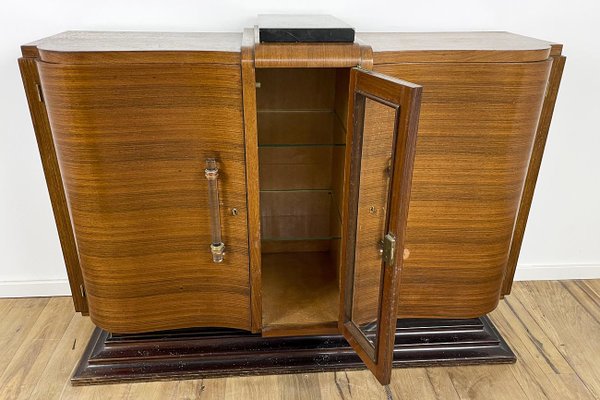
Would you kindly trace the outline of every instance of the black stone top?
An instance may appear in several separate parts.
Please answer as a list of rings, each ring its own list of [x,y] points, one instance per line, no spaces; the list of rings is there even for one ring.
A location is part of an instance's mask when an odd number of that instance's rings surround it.
[[[306,43],[325,42],[339,42],[350,43],[354,42],[355,33],[354,29],[344,22],[330,15],[258,15],[259,39],[261,43],[276,42]]]

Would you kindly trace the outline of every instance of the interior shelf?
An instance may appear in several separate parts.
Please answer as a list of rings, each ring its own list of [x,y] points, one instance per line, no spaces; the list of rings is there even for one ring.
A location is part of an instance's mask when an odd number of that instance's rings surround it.
[[[335,175],[341,175],[345,150],[343,146],[329,145],[295,145],[291,146],[283,145],[268,145],[272,147],[259,147],[259,162],[260,184],[262,189],[288,189],[299,188],[322,189],[331,188]],[[332,169],[333,165],[340,166]]]
[[[271,241],[300,240],[316,240],[339,239],[341,235],[341,218],[334,203],[334,196],[332,190],[304,190],[264,190],[260,192],[262,213],[261,217],[262,239]]]
[[[339,195],[343,192],[348,111],[347,106],[349,69],[300,68],[296,69],[258,69],[256,78],[261,84],[257,90],[257,117],[260,196],[263,335],[326,334],[337,332],[339,300],[338,273],[341,248],[341,200]]]
[[[264,254],[262,258],[263,304],[263,325],[267,328],[279,325],[296,325],[319,324],[331,322],[335,323],[338,318],[339,294],[336,271],[329,252],[302,252],[298,253],[286,253]]]
[[[305,143],[301,144],[261,144],[260,143],[259,148],[281,148],[316,147],[345,147],[344,143],[323,144],[315,143],[309,143],[303,144]]]
[[[345,132],[342,122],[336,113],[331,110],[258,110],[259,140],[259,147],[333,146],[345,146]]]

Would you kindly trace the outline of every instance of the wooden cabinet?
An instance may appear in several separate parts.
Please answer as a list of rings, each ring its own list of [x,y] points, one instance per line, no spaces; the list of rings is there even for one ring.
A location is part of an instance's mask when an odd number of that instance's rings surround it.
[[[125,65],[105,64],[66,65],[38,62],[38,68],[45,95],[58,160],[77,243],[91,319],[98,325],[113,332],[135,332],[178,328],[201,325],[250,329],[249,289],[243,125],[242,117],[241,74],[239,65],[154,63]],[[228,244],[228,255],[218,269],[214,267],[211,255],[206,249],[210,242],[208,195],[204,161],[208,158],[217,158],[220,162],[219,183],[224,239]]]
[[[374,66],[377,71],[421,83],[424,87],[417,151],[406,244],[411,253],[403,268],[400,295],[402,299],[398,312],[400,317],[466,317],[477,316],[493,311],[499,300],[515,222],[549,73],[552,62],[547,60],[527,63],[417,63]]]
[[[190,34],[67,32],[22,47],[21,68],[77,311],[88,313],[95,324],[118,337],[184,328],[235,328],[278,341],[281,337],[314,338],[341,333],[382,382],[388,382],[400,326],[452,326],[492,311],[501,297],[509,293],[564,61],[560,46],[508,33],[402,34],[358,34],[357,43],[268,44],[256,42],[253,29],[240,34]]]

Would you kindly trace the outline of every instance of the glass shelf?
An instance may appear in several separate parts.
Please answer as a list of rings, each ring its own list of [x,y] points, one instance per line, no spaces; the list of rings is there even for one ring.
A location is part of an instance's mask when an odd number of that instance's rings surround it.
[[[260,110],[257,114],[258,136],[259,147],[305,147],[328,146],[345,146],[345,139],[346,131],[340,119],[335,112],[328,110]]]
[[[331,190],[307,189],[265,190],[260,192],[261,202],[261,223],[262,239],[272,241],[311,240],[322,240],[339,239],[341,235],[341,217],[334,200],[334,195]]]
[[[340,173],[345,151],[343,147],[335,147],[330,145],[316,146],[304,146],[299,147],[268,147],[259,149],[259,168],[260,184],[262,189],[325,188],[332,188],[332,179]],[[334,166],[338,166],[337,170]]]
[[[289,144],[265,144],[263,145],[259,144],[258,148],[282,148],[303,147],[345,147],[344,143],[322,144],[311,143],[309,144],[291,144],[287,143]]]

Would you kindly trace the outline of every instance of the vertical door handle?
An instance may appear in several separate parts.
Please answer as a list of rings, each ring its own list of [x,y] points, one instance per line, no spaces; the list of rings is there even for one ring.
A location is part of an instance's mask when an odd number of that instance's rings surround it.
[[[208,201],[210,216],[211,242],[210,247],[214,264],[215,263],[220,263],[224,260],[225,247],[221,235],[220,211],[218,185],[218,180],[219,170],[217,161],[213,158],[208,158],[206,161],[205,175],[208,181]]]

